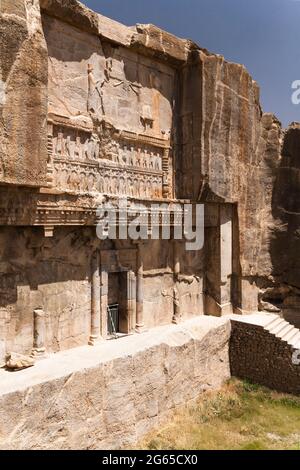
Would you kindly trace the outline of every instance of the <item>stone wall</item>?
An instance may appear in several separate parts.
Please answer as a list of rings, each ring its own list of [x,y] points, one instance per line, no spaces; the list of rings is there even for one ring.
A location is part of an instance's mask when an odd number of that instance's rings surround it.
[[[91,258],[95,248],[106,250],[115,249],[129,249],[133,259],[132,270],[136,270],[134,263],[136,252],[135,246],[116,244],[109,242],[100,242],[95,236],[95,227],[56,227],[52,238],[45,237],[42,227],[27,228],[0,227],[0,342],[0,362],[6,351],[13,351],[23,354],[29,354],[33,346],[33,313],[35,309],[42,308],[46,315],[46,347],[49,352],[55,352],[87,344],[91,333]],[[191,261],[191,255],[182,248],[180,257],[181,273],[178,279],[173,278],[173,245],[167,241],[149,241],[143,249],[144,269],[144,322],[146,328],[171,323],[174,312],[174,285],[178,288],[183,319],[203,313],[203,258],[200,253]],[[109,298],[114,302],[113,297],[119,290],[116,277],[111,280]],[[126,295],[122,291],[117,298],[120,302],[120,295]]]
[[[198,398],[203,391],[220,387],[230,377],[228,347],[230,324],[228,320],[203,317],[174,326],[161,327],[144,334],[107,342],[93,348],[87,347],[58,354],[37,364],[34,368],[19,372],[15,378],[7,372],[0,372],[0,449],[114,449],[133,445],[152,429],[161,426],[176,408]]]
[[[294,365],[292,361],[293,352],[295,351],[295,347],[269,331],[260,324],[256,324],[250,317],[250,321],[232,321],[232,329],[230,341],[230,360],[231,374],[242,379],[247,379],[253,382],[285,393],[300,394],[300,370],[299,365]],[[287,323],[283,321],[283,327],[288,327]],[[298,342],[299,340],[299,330],[298,332]]]

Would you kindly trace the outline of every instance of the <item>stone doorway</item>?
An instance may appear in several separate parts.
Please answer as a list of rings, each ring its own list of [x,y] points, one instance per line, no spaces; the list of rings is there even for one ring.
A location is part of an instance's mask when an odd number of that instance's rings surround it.
[[[107,313],[106,317],[107,329],[107,338],[118,337],[129,334],[133,329],[134,325],[134,321],[131,302],[132,278],[130,271],[119,271],[117,272],[108,272],[108,279],[107,304]]]
[[[107,312],[108,318],[107,317],[108,322],[107,325],[108,337],[116,337],[120,334],[119,327],[120,322],[119,321],[119,305],[117,304],[111,304],[109,305],[108,306]]]
[[[108,337],[117,335],[128,334],[130,330],[129,323],[127,303],[128,291],[128,271],[123,272],[110,272],[108,275],[108,307],[107,311]]]

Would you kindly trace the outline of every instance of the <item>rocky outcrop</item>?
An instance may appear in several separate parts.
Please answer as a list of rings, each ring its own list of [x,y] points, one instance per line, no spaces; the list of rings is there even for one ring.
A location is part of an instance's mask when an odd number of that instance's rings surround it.
[[[0,7],[0,23],[1,35],[0,44],[0,182],[31,186],[40,186],[46,183],[47,145],[47,124],[46,120],[47,108],[47,89],[48,61],[47,50],[41,24],[40,8],[38,0],[31,1],[25,0],[17,0],[13,2],[9,0],[2,0]]]
[[[103,342],[93,348],[87,347],[59,354],[51,358],[38,362],[34,368],[19,372],[17,376],[0,370],[0,449],[114,449],[132,445],[155,427],[159,427],[177,407],[197,398],[202,391],[219,388],[229,377],[229,360],[228,347],[230,331],[230,320],[203,317],[186,322],[181,325],[159,328],[142,335],[132,336],[115,341]]]
[[[272,235],[270,247],[270,254],[273,266],[274,284],[273,289],[263,294],[278,305],[286,318],[300,326],[300,156],[300,124],[294,123],[284,132],[284,138],[281,159],[278,168],[276,180],[273,189],[272,214],[276,222]]]
[[[22,355],[15,353],[10,353],[6,355],[6,367],[8,370],[17,371],[25,369],[34,366],[35,360],[31,357]]]
[[[268,279],[273,273],[273,264],[270,252],[270,241],[275,223],[272,214],[272,198],[280,157],[282,131],[279,121],[271,114],[262,114],[259,99],[259,87],[242,65],[225,62],[224,57],[197,50],[191,50],[187,63],[181,73],[181,106],[179,126],[180,130],[177,164],[177,182],[181,196],[204,202],[232,203],[237,206],[235,247],[238,251],[234,274],[240,279],[240,298],[237,302],[244,311],[257,310],[257,283],[261,278]]]

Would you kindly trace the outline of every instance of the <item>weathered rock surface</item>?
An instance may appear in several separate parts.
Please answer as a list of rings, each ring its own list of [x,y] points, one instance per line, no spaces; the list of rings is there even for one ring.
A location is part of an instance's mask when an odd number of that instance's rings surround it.
[[[35,360],[31,357],[15,353],[8,353],[6,356],[6,368],[10,370],[16,371],[28,368],[34,366],[35,362]]]
[[[190,41],[178,38],[152,25],[125,26],[95,13],[76,0],[1,0],[0,12],[0,363],[8,350],[28,355],[34,346],[41,352],[58,352],[58,356],[35,366],[34,370],[20,371],[16,381],[2,385],[0,429],[3,445],[9,448],[91,448],[122,445],[133,442],[177,405],[196,397],[205,386],[218,386],[228,375],[227,351],[228,329],[225,323],[204,335],[193,323],[193,331],[181,329],[141,345],[146,336],[121,341],[129,348],[114,356],[108,344],[99,346],[99,361],[89,349],[85,360],[76,365],[71,351],[68,368],[59,362],[63,351],[108,337],[108,305],[119,305],[119,333],[124,334],[201,315],[221,315],[236,311],[242,313],[263,310],[280,312],[299,324],[300,293],[299,196],[299,162],[300,126],[294,123],[285,133],[274,115],[262,113],[258,86],[243,66],[227,62],[223,57],[209,52]],[[180,240],[149,240],[139,245],[131,240],[98,240],[95,231],[98,205],[104,201],[116,205],[120,195],[133,206],[141,202],[149,209],[153,201],[167,204],[166,214],[175,201],[182,208],[183,200],[205,203],[205,245],[198,252],[188,251]],[[54,367],[43,380],[46,364]],[[136,340],[141,350],[129,349]],[[23,365],[16,359],[11,364]]]
[[[257,279],[262,278],[266,279],[273,274],[273,264],[270,251],[270,241],[274,224],[272,213],[272,198],[280,157],[282,131],[279,123],[274,116],[262,113],[259,101],[259,87],[243,66],[226,62],[223,57],[201,51],[193,50],[181,75],[181,134],[177,172],[180,195],[201,201],[230,202],[237,205],[236,243],[239,248],[239,260],[234,267],[234,274],[240,278],[240,298],[238,302],[243,310],[249,311],[257,309],[257,296],[254,292]],[[252,293],[250,285],[255,287]]]
[[[0,91],[2,98],[0,128],[0,180],[4,183],[52,187],[52,192],[82,193],[96,202],[96,193],[128,194],[135,197],[157,198],[166,197],[185,198],[210,204],[230,204],[234,207],[233,222],[234,255],[232,277],[234,284],[232,304],[243,312],[256,310],[271,299],[258,299],[260,290],[287,285],[293,288],[298,287],[297,274],[299,270],[294,256],[285,255],[282,246],[289,245],[292,253],[298,253],[297,235],[299,230],[296,157],[299,134],[296,124],[284,134],[277,119],[272,114],[263,114],[259,102],[259,87],[242,65],[227,62],[222,56],[211,53],[190,41],[178,38],[152,25],[125,26],[92,11],[76,0],[41,0],[31,1],[1,2],[1,74]],[[148,167],[165,172],[140,181],[127,168],[124,181],[119,172],[102,175],[89,165],[78,170],[65,163],[51,162],[59,157],[74,159],[87,156],[89,160],[112,159],[116,162],[127,160],[137,164],[146,141],[146,150],[152,157]],[[19,210],[17,198],[9,215],[10,223],[24,224],[20,217],[26,209]],[[221,296],[214,291],[208,279],[205,288],[214,301],[221,304]],[[29,223],[40,221],[32,211],[39,203],[31,203]],[[48,202],[61,208],[65,198],[54,201],[50,191]],[[120,134],[125,130],[128,141],[120,143]],[[285,196],[290,180],[293,196]],[[208,278],[217,279],[220,275],[216,269]],[[73,205],[81,207],[84,199],[78,198]],[[146,132],[151,133],[151,139],[140,138]],[[136,144],[129,143],[134,133]],[[285,275],[280,272],[286,261]],[[11,213],[19,215],[11,221]],[[46,125],[48,104],[48,130]],[[283,158],[281,151],[283,137]]]
[[[0,29],[1,33],[0,46],[0,182],[18,185],[40,186],[46,183],[47,171],[47,124],[46,120],[47,112],[47,88],[48,78],[47,63],[48,59],[46,45],[42,29],[39,1],[9,0],[2,0],[0,7]]]
[[[131,445],[152,429],[159,426],[177,407],[197,398],[202,391],[217,388],[229,377],[229,361],[228,346],[230,331],[230,320],[203,317],[175,326],[160,327],[144,334],[102,343],[94,348],[86,347],[58,354],[37,363],[35,367],[15,374],[0,371],[0,449],[113,449]]]

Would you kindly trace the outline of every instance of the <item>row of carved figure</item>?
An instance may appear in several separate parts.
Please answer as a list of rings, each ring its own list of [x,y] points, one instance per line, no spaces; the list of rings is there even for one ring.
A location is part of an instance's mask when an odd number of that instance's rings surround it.
[[[97,173],[95,170],[88,168],[82,168],[76,171],[74,169],[70,171],[62,164],[55,164],[54,175],[54,184],[58,189],[82,192],[97,192],[106,194],[125,195],[136,197],[155,197],[160,198],[162,195],[162,177],[159,176],[155,177],[150,175],[128,174],[125,172],[117,172],[107,171],[102,174]]]
[[[73,139],[69,136],[65,137],[63,133],[59,132],[56,137],[53,137],[53,150],[55,158],[61,158],[79,161],[106,159],[120,165],[130,166],[158,171],[162,171],[162,156],[158,151],[154,151],[144,148],[122,145],[114,140],[111,141],[105,145],[101,144],[97,135],[92,134],[90,138],[85,138],[78,136]]]

